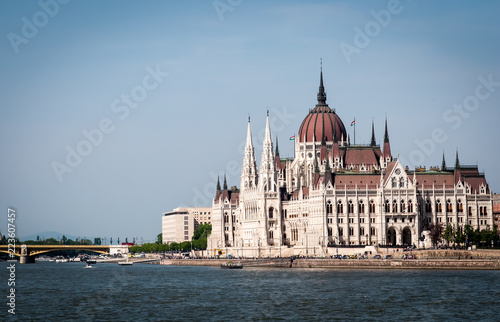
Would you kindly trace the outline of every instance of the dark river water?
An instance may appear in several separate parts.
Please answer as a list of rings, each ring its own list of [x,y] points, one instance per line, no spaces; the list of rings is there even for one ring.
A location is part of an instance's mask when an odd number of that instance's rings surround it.
[[[65,263],[43,262],[27,265],[16,264],[15,315],[8,313],[9,277],[8,263],[2,262],[0,266],[1,270],[0,279],[3,302],[0,316],[0,320],[12,319],[25,320],[100,320],[105,321],[144,320],[182,320],[186,321],[245,320],[386,320],[421,321],[500,321],[500,271],[418,270],[279,269],[271,268],[245,268],[241,270],[223,270],[217,267],[190,267],[141,264],[125,267],[114,264],[97,264],[94,269],[84,269],[82,263]]]

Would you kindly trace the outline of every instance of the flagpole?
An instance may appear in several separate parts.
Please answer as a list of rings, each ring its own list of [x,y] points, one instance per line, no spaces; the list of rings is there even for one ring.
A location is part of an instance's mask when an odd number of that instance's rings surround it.
[[[355,128],[356,130],[356,126],[355,117],[354,119],[354,145],[356,145],[355,142],[356,144],[355,138],[356,140],[356,133]]]

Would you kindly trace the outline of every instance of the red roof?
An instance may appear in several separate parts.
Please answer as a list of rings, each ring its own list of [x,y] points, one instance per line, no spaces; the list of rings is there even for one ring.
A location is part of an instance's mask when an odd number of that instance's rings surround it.
[[[343,137],[345,141],[347,134],[343,122],[335,112],[326,105],[317,105],[314,109],[310,111],[303,121],[299,129],[299,133],[298,140],[302,143],[305,139],[305,142],[320,142],[323,138],[327,141],[333,141],[335,135],[338,141]]]
[[[376,153],[375,153],[373,148],[368,149],[366,148],[359,148],[353,147],[355,148],[348,148],[346,154],[345,160],[345,164],[348,168],[351,164],[357,166],[366,165],[364,166],[374,165],[378,165],[379,163],[377,159]]]
[[[377,174],[336,174],[335,177],[335,181],[334,186],[338,189],[355,189],[357,185],[357,188],[364,189],[368,185],[368,189],[376,189],[380,181],[380,176]]]
[[[498,214],[500,214],[500,204],[494,204],[493,207],[493,213]]]

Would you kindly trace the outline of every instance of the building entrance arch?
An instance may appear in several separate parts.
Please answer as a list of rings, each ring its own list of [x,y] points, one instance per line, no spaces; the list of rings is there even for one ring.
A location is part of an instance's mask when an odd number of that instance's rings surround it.
[[[405,227],[402,232],[402,239],[403,245],[406,245],[411,246],[412,244],[411,235],[411,230],[409,227]]]
[[[392,245],[396,245],[396,229],[395,231],[394,227],[390,227],[387,232],[387,244]]]

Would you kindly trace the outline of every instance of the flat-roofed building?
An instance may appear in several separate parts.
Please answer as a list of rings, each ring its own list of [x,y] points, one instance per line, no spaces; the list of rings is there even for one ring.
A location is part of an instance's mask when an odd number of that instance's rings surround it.
[[[174,209],[171,211],[162,214],[162,242],[165,244],[175,242],[179,243],[185,241],[191,241],[194,232],[200,224],[211,224],[211,207],[180,207]]]

